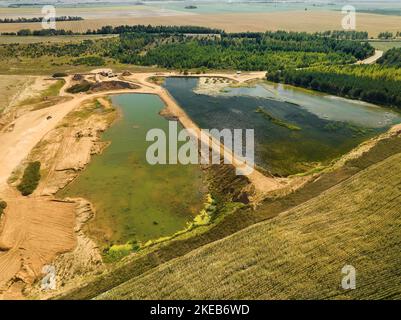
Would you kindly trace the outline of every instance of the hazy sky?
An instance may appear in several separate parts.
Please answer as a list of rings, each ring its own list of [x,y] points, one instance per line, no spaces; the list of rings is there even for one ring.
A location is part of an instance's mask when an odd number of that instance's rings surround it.
[[[92,3],[100,2],[119,3],[128,2],[132,3],[139,2],[151,2],[155,1],[159,2],[166,1],[170,1],[172,0],[0,0],[0,4],[5,5],[12,3],[60,3],[67,4],[72,3],[76,4],[93,2]],[[397,2],[401,1],[401,0],[302,0],[305,2],[322,3],[326,2],[335,3],[352,3],[363,2],[368,3],[393,2]],[[193,2],[201,2],[205,1],[210,2],[228,2],[229,0],[180,0],[186,2],[192,1]],[[230,0],[235,2],[248,1],[258,1],[258,0]],[[280,2],[294,2],[294,0],[275,0]],[[266,0],[274,2],[274,0]],[[295,0],[298,1],[303,1],[301,0]],[[259,0],[260,2],[264,0]],[[178,1],[174,0],[173,1]]]

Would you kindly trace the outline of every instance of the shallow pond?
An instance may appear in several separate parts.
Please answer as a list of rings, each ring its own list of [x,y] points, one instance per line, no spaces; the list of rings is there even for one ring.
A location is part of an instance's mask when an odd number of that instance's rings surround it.
[[[217,95],[199,94],[194,92],[198,84],[198,78],[167,78],[164,86],[187,113],[201,128],[210,129],[215,128],[220,130],[225,128],[236,129],[255,129],[255,158],[256,164],[274,174],[281,175],[288,175],[306,171],[319,164],[325,164],[349,151],[363,141],[388,129],[391,125],[401,122],[401,118],[399,114],[385,108],[318,94],[290,87],[279,86],[267,83],[259,84],[251,88],[227,88]]]
[[[150,128],[159,128],[168,133],[168,121],[157,113],[165,106],[157,96],[142,94],[125,94],[112,97],[113,104],[121,111],[122,117],[102,135],[102,140],[112,142],[101,155],[94,156],[87,168],[69,185],[57,196],[80,197],[85,198],[92,202],[96,209],[96,218],[88,223],[88,234],[98,240],[101,244],[124,243],[137,240],[144,241],[170,235],[185,228],[187,222],[191,221],[199,212],[203,204],[201,168],[195,165],[149,165],[146,159],[146,151],[151,142],[146,142],[146,134]]]

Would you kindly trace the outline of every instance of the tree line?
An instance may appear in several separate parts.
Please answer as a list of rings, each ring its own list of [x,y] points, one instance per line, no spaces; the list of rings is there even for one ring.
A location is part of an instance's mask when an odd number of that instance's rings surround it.
[[[121,62],[142,65],[156,65],[168,68],[184,69],[201,68],[256,70],[278,70],[289,67],[302,68],[319,65],[352,63],[373,54],[374,49],[371,45],[365,42],[327,38],[312,34],[290,32],[242,33],[218,35],[210,33],[193,33],[204,31],[214,32],[217,30],[198,27],[156,27],[135,26],[140,30],[167,31],[175,32],[179,30],[192,33],[173,33],[175,34],[146,32],[123,33],[118,37],[110,39],[88,40],[77,43],[59,44],[45,44],[41,43],[5,45],[0,46],[0,55],[9,57],[18,56],[39,57],[44,55],[61,56],[96,55],[112,58]],[[34,35],[43,34],[64,34],[62,30],[35,30]],[[28,35],[28,30],[23,32]]]
[[[288,68],[302,68],[321,65],[354,63],[357,59],[363,59],[373,54],[375,49],[368,43],[348,40],[338,40],[331,38],[325,38],[315,34],[278,31],[279,32],[253,33],[227,33],[220,37],[211,36],[198,37],[181,34],[177,35],[137,33],[121,34],[118,47],[110,53],[112,57],[123,63],[127,63],[143,65],[156,65],[167,68],[184,69],[201,68],[253,70],[278,70]]]
[[[267,74],[267,79],[271,81],[294,85],[331,94],[383,105],[395,106],[401,109],[401,73],[399,69],[386,66],[374,66],[354,65],[346,68],[338,66],[332,66],[325,68],[315,68],[299,70],[290,69],[273,72]]]
[[[31,23],[42,22],[43,18],[44,17],[33,17],[27,18],[23,17],[19,17],[17,18],[8,18],[0,19],[0,23]],[[60,17],[55,17],[55,21],[61,22],[64,21],[78,21],[85,20],[81,17],[77,16],[58,16]]]
[[[385,40],[397,38],[401,37],[401,31],[396,32],[395,34],[391,32],[385,31],[387,32],[381,32],[378,34],[378,38],[380,39],[384,39]]]

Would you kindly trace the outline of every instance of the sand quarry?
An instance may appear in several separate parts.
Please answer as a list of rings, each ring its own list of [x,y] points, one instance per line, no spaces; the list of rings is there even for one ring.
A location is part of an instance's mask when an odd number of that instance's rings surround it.
[[[49,263],[57,263],[59,269],[64,269],[64,274],[57,276],[69,278],[73,276],[66,266],[79,266],[81,275],[87,270],[101,269],[101,258],[94,243],[84,235],[81,229],[83,223],[93,216],[91,205],[83,200],[67,202],[55,201],[53,195],[75,177],[90,160],[91,155],[100,152],[104,146],[99,145],[99,133],[103,131],[110,125],[110,121],[95,114],[84,120],[74,119],[74,111],[78,111],[96,100],[106,108],[112,108],[104,97],[111,94],[128,93],[146,93],[159,95],[166,105],[165,113],[174,116],[187,128],[192,128],[196,133],[200,130],[162,87],[148,81],[148,78],[159,76],[179,76],[174,73],[141,73],[119,78],[123,81],[137,85],[135,89],[114,90],[85,94],[68,94],[65,89],[74,83],[72,77],[66,77],[64,86],[59,93],[68,100],[46,108],[25,112],[14,117],[0,132],[0,143],[2,150],[0,157],[0,197],[6,201],[8,206],[1,220],[0,231],[0,298],[24,298],[23,292],[30,294],[44,294],[32,291],[32,286],[43,277],[42,268]],[[23,197],[15,188],[15,184],[10,183],[10,178],[20,173],[25,163],[39,158],[42,162],[44,170],[39,186],[31,196]],[[265,176],[255,170],[249,177],[255,187],[255,202],[269,192],[288,187],[288,181]],[[263,78],[265,72],[240,74],[211,74],[206,76],[215,77],[223,77],[239,82]],[[220,148],[226,158],[233,154],[212,138],[211,148]],[[91,79],[106,83],[109,79],[94,74],[85,77]],[[39,86],[35,80],[30,86],[24,86],[24,94]],[[63,121],[67,121],[70,126],[64,126]],[[76,139],[77,133],[82,138]]]
[[[92,272],[102,271],[104,267],[98,248],[92,240],[86,237],[82,229],[83,224],[94,216],[94,208],[84,199],[62,202],[54,200],[54,194],[77,176],[90,160],[91,155],[101,152],[106,146],[99,142],[100,135],[113,121],[114,117],[106,118],[94,113],[84,119],[76,116],[96,101],[106,108],[112,108],[106,97],[111,94],[128,93],[139,93],[156,94],[163,100],[166,107],[162,114],[175,117],[187,128],[197,133],[201,130],[192,121],[164,88],[154,83],[150,79],[156,77],[183,76],[176,73],[136,73],[127,76],[118,75],[118,80],[135,85],[135,89],[113,90],[106,84],[107,91],[92,93],[68,94],[65,89],[75,83],[72,76],[66,77],[64,86],[60,91],[60,96],[67,98],[56,105],[41,109],[22,113],[0,131],[0,143],[2,150],[0,157],[0,197],[9,204],[0,222],[0,298],[23,298],[27,296],[45,299],[47,293],[39,290],[40,286],[39,280],[43,278],[42,268],[48,264],[56,265],[58,272],[57,277],[62,284],[85,277]],[[256,204],[267,196],[275,196],[288,193],[302,186],[309,178],[301,177],[294,179],[268,177],[256,170],[247,177],[253,190],[251,201]],[[17,192],[11,178],[19,172],[25,163],[40,159],[44,170],[39,186],[31,196],[24,197]],[[266,72],[250,72],[239,74],[207,74],[194,76],[214,78],[223,78],[232,83],[238,84],[264,78]],[[210,136],[200,143],[208,143],[212,148],[220,149],[225,157],[233,157],[233,153]],[[111,80],[94,73],[85,75],[86,79],[105,83]],[[363,152],[354,152],[353,155],[360,156]],[[234,158],[234,165],[241,163]]]

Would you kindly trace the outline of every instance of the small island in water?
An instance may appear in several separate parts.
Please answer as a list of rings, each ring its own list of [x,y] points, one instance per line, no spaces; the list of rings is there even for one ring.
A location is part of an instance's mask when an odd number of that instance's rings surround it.
[[[197,9],[197,6],[193,5],[189,5],[184,7],[186,8],[184,9]]]

